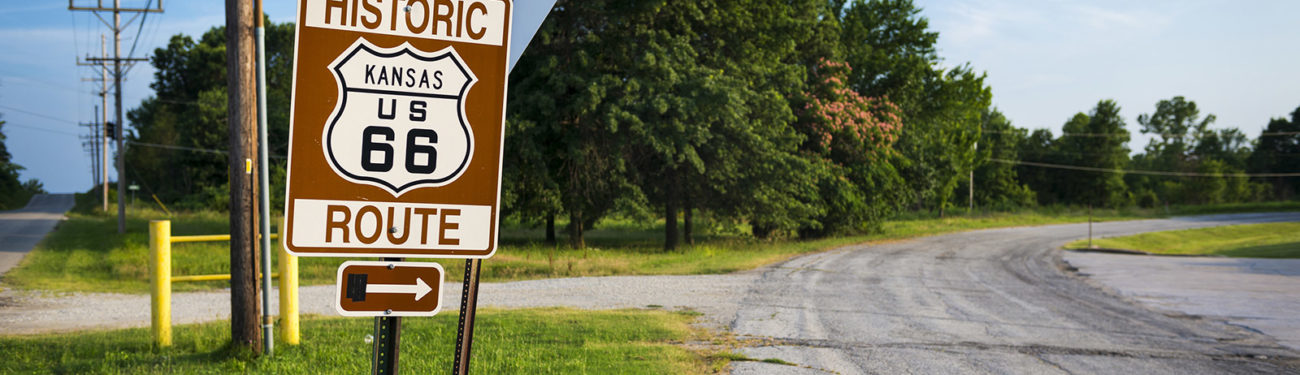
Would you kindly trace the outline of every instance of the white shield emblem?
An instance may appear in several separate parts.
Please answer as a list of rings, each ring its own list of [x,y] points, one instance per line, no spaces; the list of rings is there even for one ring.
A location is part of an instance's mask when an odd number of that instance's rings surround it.
[[[414,188],[446,185],[460,176],[470,161],[473,147],[472,131],[464,113],[464,96],[477,79],[452,47],[431,53],[418,50],[408,44],[389,49],[379,48],[361,37],[329,66],[339,90],[339,99],[325,127],[323,149],[335,172],[350,181],[378,186],[397,196]]]

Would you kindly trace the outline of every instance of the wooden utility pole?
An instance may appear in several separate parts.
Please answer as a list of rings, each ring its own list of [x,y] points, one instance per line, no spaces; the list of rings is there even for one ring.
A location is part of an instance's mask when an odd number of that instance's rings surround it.
[[[96,170],[95,185],[101,187],[101,198],[102,210],[106,212],[109,210],[108,183],[107,173],[108,169],[108,144],[110,136],[108,126],[108,112],[109,74],[107,69],[109,58],[107,54],[105,35],[101,34],[101,50],[100,61],[95,63],[85,62],[78,62],[78,65],[89,66],[96,66],[100,69],[98,79],[83,79],[83,81],[92,81],[101,84],[97,94],[101,99],[101,105],[96,110],[96,127],[95,133],[97,148],[96,154],[91,158],[95,160]]]
[[[121,34],[126,25],[121,23],[121,12],[142,14],[163,12],[161,0],[158,0],[158,8],[121,8],[121,0],[113,0],[113,6],[109,8],[102,5],[103,1],[98,1],[94,7],[78,7],[73,0],[69,0],[69,10],[78,11],[90,11],[96,13],[100,20],[113,31],[115,43],[113,58],[86,58],[85,60],[102,64],[106,67],[108,62],[112,61],[114,83],[116,120],[115,125],[115,132],[117,156],[116,161],[118,194],[118,234],[125,234],[125,182],[123,136],[124,124],[123,120],[121,83],[124,75],[123,67],[138,62],[148,61],[147,59],[126,57],[121,56]],[[99,12],[112,12],[112,24],[99,15]]]
[[[99,94],[101,97],[101,137],[100,162],[102,206],[102,211],[108,212],[108,198],[107,153],[109,135],[107,130],[108,112],[107,100],[108,86],[107,76],[108,77],[106,64],[100,64],[101,72],[101,90]],[[107,57],[105,36],[101,33],[101,57],[106,59]]]
[[[97,117],[96,120],[88,123],[84,123],[78,124],[90,129],[90,135],[79,137],[84,140],[83,145],[87,150],[91,157],[91,168],[92,186],[98,186],[100,182],[99,177],[100,164],[99,151],[101,145],[99,137],[102,133],[100,129],[100,124]],[[99,111],[98,106],[95,106],[94,113],[97,115]]]
[[[258,158],[255,138],[257,121],[255,80],[254,3],[246,0],[226,0],[226,19],[230,177],[231,285],[231,316],[232,346],[246,348],[257,354],[262,351],[259,318],[256,245],[257,219],[254,161]]]

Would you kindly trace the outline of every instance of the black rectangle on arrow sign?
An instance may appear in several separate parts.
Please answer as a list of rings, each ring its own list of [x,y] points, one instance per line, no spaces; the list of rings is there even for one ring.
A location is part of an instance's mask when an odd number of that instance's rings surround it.
[[[438,263],[425,262],[348,261],[340,266],[337,280],[335,306],[337,311],[344,316],[432,316],[439,312],[444,271]]]
[[[367,280],[367,274],[347,274],[348,280],[348,286],[346,289],[346,297],[354,302],[361,302],[365,301]]]

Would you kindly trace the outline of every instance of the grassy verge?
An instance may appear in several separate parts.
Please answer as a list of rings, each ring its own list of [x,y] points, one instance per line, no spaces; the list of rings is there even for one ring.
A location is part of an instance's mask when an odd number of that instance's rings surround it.
[[[1094,240],[1095,245],[1102,248],[1136,250],[1160,254],[1189,255],[1215,255],[1233,257],[1274,258],[1300,258],[1300,238],[1296,235],[1300,230],[1300,223],[1267,223],[1148,233],[1131,236]],[[1066,246],[1075,249],[1087,248],[1087,241],[1077,241]]]
[[[587,236],[588,249],[576,250],[543,244],[541,229],[509,225],[502,230],[500,251],[490,260],[483,263],[485,281],[503,281],[561,277],[620,275],[716,274],[751,269],[799,255],[856,243],[893,240],[987,228],[1083,222],[1089,218],[1087,209],[1048,207],[1011,213],[980,213],[939,218],[929,215],[906,215],[884,223],[880,233],[805,241],[792,239],[765,241],[720,230],[705,231],[713,234],[699,235],[695,244],[670,253],[662,250],[662,223],[634,223],[626,220],[603,222]],[[24,259],[24,263],[4,276],[4,284],[24,289],[64,291],[147,293],[148,245],[147,220],[166,217],[162,212],[143,209],[129,211],[128,232],[124,237],[115,233],[115,218],[107,214],[74,214]],[[1093,220],[1104,221],[1150,218],[1184,214],[1300,210],[1300,202],[1237,205],[1177,207],[1155,209],[1093,210]],[[228,272],[228,243],[176,243],[172,257],[173,275],[218,274]],[[212,234],[227,233],[227,216],[219,212],[180,213],[171,217],[174,235]],[[303,285],[332,284],[342,258],[301,258],[300,277]],[[176,291],[213,289],[227,286],[226,282],[174,283]],[[463,261],[441,261],[451,282],[462,278]]]
[[[13,374],[73,373],[78,374],[160,373],[194,374],[263,373],[359,374],[369,372],[371,347],[363,339],[373,331],[373,319],[310,318],[302,321],[302,346],[277,345],[274,358],[256,358],[229,351],[229,325],[223,322],[176,326],[173,348],[161,349],[152,348],[147,328],[84,333],[13,337],[0,336],[0,373]],[[708,374],[726,366],[726,357],[687,348],[683,342],[708,339],[705,333],[690,326],[695,314],[649,310],[588,311],[563,309],[530,309],[522,310],[488,310],[478,313],[472,365],[474,373],[499,374],[552,374],[556,373],[625,374]],[[399,366],[403,373],[444,373],[451,368],[457,317],[453,313],[430,318],[404,319]]]

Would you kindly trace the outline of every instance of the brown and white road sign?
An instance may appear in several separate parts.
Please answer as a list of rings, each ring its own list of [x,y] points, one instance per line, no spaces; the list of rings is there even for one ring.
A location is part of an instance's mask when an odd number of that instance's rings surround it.
[[[440,264],[429,262],[398,262],[348,261],[339,266],[335,309],[343,316],[433,316],[440,310],[441,294],[444,271]]]
[[[300,256],[357,256],[487,258],[495,252],[499,209],[500,173],[512,1],[506,0],[299,0],[293,91],[284,244],[289,251]]]

